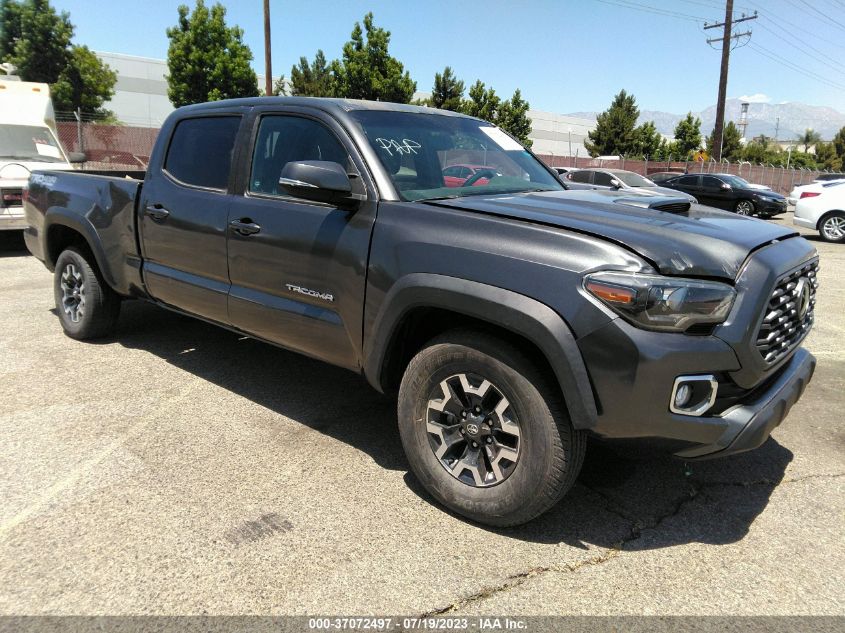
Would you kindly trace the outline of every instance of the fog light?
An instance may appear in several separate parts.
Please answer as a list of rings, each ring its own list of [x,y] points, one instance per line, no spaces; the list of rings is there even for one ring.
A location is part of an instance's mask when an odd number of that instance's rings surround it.
[[[676,392],[674,400],[674,404],[676,408],[682,408],[686,405],[690,398],[692,394],[692,387],[687,383],[685,383],[680,385]]]
[[[680,376],[675,379],[669,406],[670,411],[677,414],[692,416],[698,416],[702,415],[713,406],[717,395],[718,383],[713,375],[693,375],[691,376]]]

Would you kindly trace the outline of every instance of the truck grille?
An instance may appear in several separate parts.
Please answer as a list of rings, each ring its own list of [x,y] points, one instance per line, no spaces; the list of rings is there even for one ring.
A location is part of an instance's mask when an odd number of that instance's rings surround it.
[[[797,346],[812,326],[814,318],[815,294],[818,286],[817,275],[819,264],[817,259],[782,277],[777,283],[773,291],[762,322],[757,334],[756,347],[766,363],[772,364],[786,355]]]

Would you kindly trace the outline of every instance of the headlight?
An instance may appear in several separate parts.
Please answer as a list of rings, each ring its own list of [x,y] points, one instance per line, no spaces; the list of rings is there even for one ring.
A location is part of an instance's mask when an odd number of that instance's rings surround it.
[[[654,330],[685,331],[695,324],[716,324],[725,322],[737,294],[732,287],[722,283],[635,273],[606,271],[586,275],[584,282],[584,288],[606,305],[638,327]]]

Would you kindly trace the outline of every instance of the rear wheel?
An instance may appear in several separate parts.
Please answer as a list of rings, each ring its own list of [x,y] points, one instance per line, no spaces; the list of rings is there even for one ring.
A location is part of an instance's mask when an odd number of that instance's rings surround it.
[[[736,203],[734,209],[735,213],[739,215],[748,216],[753,216],[755,211],[755,206],[753,202],[749,200],[741,200]]]
[[[121,299],[103,280],[91,256],[77,247],[69,247],[58,256],[54,276],[54,290],[56,307],[62,327],[67,335],[76,339],[91,339],[108,335],[113,329],[119,314]]]
[[[845,242],[845,213],[841,212],[836,212],[825,217],[819,225],[819,229],[820,235],[825,241],[837,243]]]
[[[557,388],[517,349],[491,336],[469,331],[455,331],[434,339],[412,359],[403,378],[399,395],[398,413],[401,438],[413,472],[431,494],[451,510],[482,523],[498,526],[516,525],[531,520],[557,503],[573,484],[583,461],[586,443],[584,432],[573,429]]]

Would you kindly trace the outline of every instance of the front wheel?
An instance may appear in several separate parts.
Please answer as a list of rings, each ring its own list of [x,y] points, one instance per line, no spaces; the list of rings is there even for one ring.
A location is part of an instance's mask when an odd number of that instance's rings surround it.
[[[820,235],[825,241],[837,243],[845,242],[845,213],[837,212],[828,216],[820,223],[819,230]]]
[[[585,432],[573,429],[557,387],[515,348],[494,337],[474,332],[455,331],[434,339],[411,360],[401,383],[398,406],[400,436],[413,472],[428,491],[447,508],[479,522],[496,526],[511,526],[527,522],[555,505],[574,483],[583,462],[586,444]]]
[[[755,211],[755,206],[753,202],[749,200],[741,200],[736,203],[734,209],[735,213],[739,215],[746,216],[753,216]]]
[[[57,260],[54,275],[54,289],[56,308],[63,329],[69,337],[81,340],[96,338],[108,335],[112,330],[119,315],[121,299],[102,279],[91,256],[77,247],[69,247],[60,254]]]

